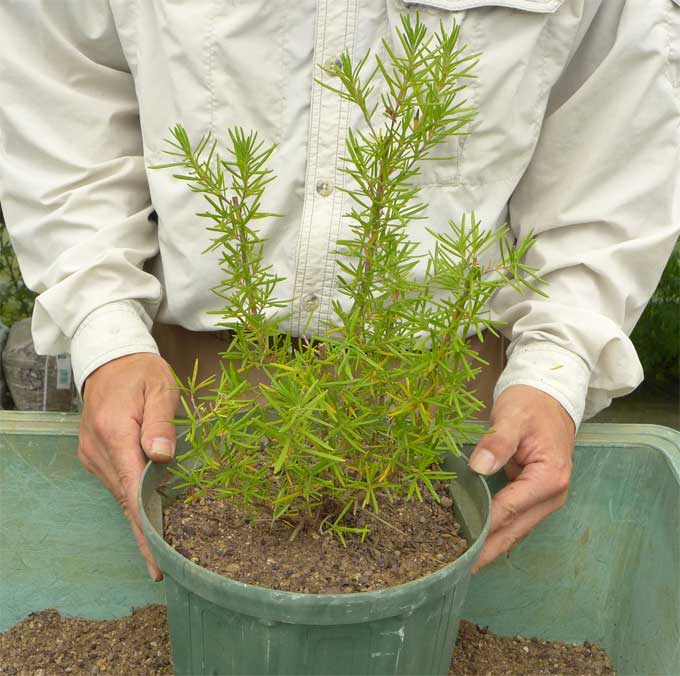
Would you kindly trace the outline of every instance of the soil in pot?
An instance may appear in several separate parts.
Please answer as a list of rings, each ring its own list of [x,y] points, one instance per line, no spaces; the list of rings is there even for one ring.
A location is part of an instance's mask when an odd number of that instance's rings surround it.
[[[109,674],[120,676],[169,676],[173,674],[165,606],[149,606],[119,620],[97,621],[61,617],[56,610],[48,610],[34,613],[0,636],[0,676],[45,676]],[[610,660],[601,648],[588,644],[574,646],[535,639],[498,637],[470,623],[462,622],[449,676],[615,676]]]
[[[189,503],[178,500],[168,505],[164,513],[164,538],[176,551],[204,568],[241,582],[284,591],[334,594],[374,590],[393,586],[425,576],[449,564],[467,550],[468,544],[453,514],[452,503],[446,485],[437,486],[441,502],[437,503],[431,495],[425,495],[422,502],[397,498],[390,502],[384,501],[378,514],[362,510],[350,517],[348,525],[354,527],[369,526],[370,532],[363,544],[358,537],[346,538],[347,547],[336,538],[320,534],[318,525],[309,524],[296,530],[279,522],[273,525],[269,519],[255,520],[237,506],[209,495]]]

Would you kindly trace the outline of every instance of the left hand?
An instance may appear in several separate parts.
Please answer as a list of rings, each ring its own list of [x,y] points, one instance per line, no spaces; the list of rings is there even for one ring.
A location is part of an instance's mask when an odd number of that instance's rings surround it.
[[[545,517],[561,508],[566,503],[572,471],[572,462],[575,434],[575,426],[573,420],[559,402],[549,395],[533,387],[518,385],[507,388],[497,399],[491,411],[490,421],[493,432],[483,436],[471,455],[469,467],[482,475],[492,475],[503,467],[511,482],[493,498],[491,529],[473,574],[510,549],[525,536]]]

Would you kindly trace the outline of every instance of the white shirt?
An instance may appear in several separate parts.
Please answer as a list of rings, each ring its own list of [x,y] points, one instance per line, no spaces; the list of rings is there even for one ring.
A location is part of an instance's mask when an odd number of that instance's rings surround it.
[[[456,136],[442,152],[456,161],[425,164],[420,178],[430,228],[440,229],[473,209],[488,229],[507,221],[520,239],[532,228],[539,236],[527,259],[549,283],[548,298],[506,290],[496,295],[491,308],[511,340],[508,363],[495,394],[514,384],[533,385],[558,399],[577,423],[638,386],[644,374],[628,336],[654,289],[680,228],[680,0],[238,0],[179,2],[153,0],[4,0],[0,6],[0,199],[25,281],[38,295],[31,324],[38,353],[71,352],[78,389],[92,371],[107,361],[134,352],[158,352],[149,330],[154,319],[196,330],[212,330],[220,300],[209,290],[221,281],[217,253],[203,254],[212,236],[196,213],[204,208],[201,200],[167,172],[149,168],[168,159],[162,152],[171,126],[181,121],[195,141],[210,130],[223,142],[226,128],[238,125],[258,131],[264,140],[280,144],[270,164],[278,179],[269,187],[264,207],[286,217],[262,223],[267,242],[265,261],[286,281],[277,287],[280,298],[294,298],[290,331],[297,333],[306,308],[318,303],[318,320],[326,319],[336,292],[334,243],[347,229],[340,163],[347,128],[361,123],[352,106],[314,83],[318,65],[332,62],[346,48],[357,58],[370,48],[379,53],[381,36],[393,39],[400,12],[417,10],[433,30],[454,20],[461,24],[461,42],[482,55],[465,95],[479,111],[466,136]],[[426,250],[432,241],[418,220],[410,233]],[[159,215],[158,225],[148,218],[153,207]]]

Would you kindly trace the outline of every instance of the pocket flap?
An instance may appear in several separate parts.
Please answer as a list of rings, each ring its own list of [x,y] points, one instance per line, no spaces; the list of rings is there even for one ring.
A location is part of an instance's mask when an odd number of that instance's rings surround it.
[[[495,7],[499,7],[541,13],[551,13],[556,11],[566,0],[404,0],[405,5],[415,7],[420,6],[438,9],[454,11],[462,11],[476,8]],[[675,0],[673,1],[680,4],[680,0]]]

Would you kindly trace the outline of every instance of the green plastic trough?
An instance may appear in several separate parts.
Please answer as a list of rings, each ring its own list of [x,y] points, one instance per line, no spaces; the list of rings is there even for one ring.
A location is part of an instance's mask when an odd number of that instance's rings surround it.
[[[680,433],[657,425],[584,425],[578,439],[571,494],[567,506],[542,524],[510,554],[472,579],[463,616],[500,634],[535,636],[572,642],[593,641],[606,647],[620,676],[680,676]],[[164,585],[149,583],[145,567],[115,500],[77,463],[78,414],[0,412],[0,632],[37,610],[54,607],[64,614],[99,619],[121,617],[135,607],[164,601]],[[497,490],[501,482],[492,481],[492,490]]]

